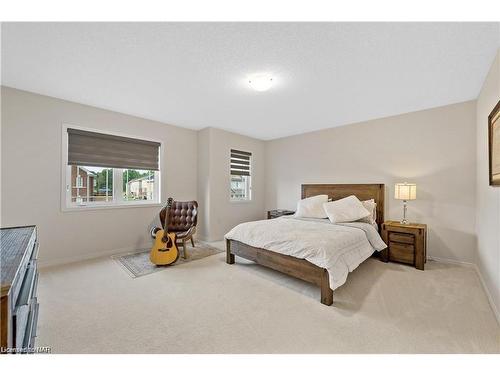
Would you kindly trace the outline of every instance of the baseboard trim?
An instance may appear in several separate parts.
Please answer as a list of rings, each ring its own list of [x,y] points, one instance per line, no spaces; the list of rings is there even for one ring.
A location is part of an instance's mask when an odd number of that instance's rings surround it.
[[[138,249],[151,247],[151,242],[141,245],[130,247],[109,250],[89,253],[81,254],[73,256],[60,258],[56,259],[46,260],[39,260],[38,265],[39,269],[55,266],[64,265],[82,261],[100,258],[104,257],[108,257],[112,255],[116,255],[128,253],[136,251]]]
[[[443,258],[431,256],[428,256],[427,259],[439,262],[447,263],[452,264],[457,264],[473,268],[478,276],[483,289],[487,297],[490,307],[491,308],[499,326],[500,326],[500,313],[498,309],[495,304],[490,292],[486,284],[482,274],[477,264],[469,262],[465,262],[452,259]]]
[[[479,278],[487,297],[491,308],[496,318],[498,324],[500,327],[500,313],[496,306],[487,286],[484,279],[482,274],[479,268],[476,264],[473,264],[474,270],[475,268],[477,275],[478,273]]]
[[[469,262],[461,261],[449,258],[444,258],[432,256],[427,256],[427,259],[430,260],[438,262],[446,263],[450,264],[454,264],[463,265],[469,267],[475,267],[475,264],[471,262]]]

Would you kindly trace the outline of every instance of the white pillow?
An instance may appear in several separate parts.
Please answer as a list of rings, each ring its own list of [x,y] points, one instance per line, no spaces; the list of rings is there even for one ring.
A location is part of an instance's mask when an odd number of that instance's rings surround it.
[[[361,201],[361,202],[366,209],[370,212],[370,215],[359,220],[357,221],[364,222],[371,224],[375,224],[376,222],[376,204],[374,199],[370,199],[370,200]]]
[[[336,223],[353,222],[370,215],[370,213],[363,205],[356,196],[352,195],[345,198],[336,201],[328,202],[323,204],[324,209],[329,219],[332,223]]]
[[[311,197],[300,200],[297,204],[297,208],[295,216],[297,217],[312,218],[326,218],[327,216],[322,205],[328,201],[328,195],[317,195]]]

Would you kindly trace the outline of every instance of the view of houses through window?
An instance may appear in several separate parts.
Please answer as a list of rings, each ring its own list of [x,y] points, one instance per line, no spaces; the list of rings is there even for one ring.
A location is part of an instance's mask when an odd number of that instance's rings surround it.
[[[81,166],[71,165],[71,202],[78,204],[85,204],[89,202],[112,202],[115,200],[114,193],[113,182],[117,180],[122,180],[121,188],[119,192],[124,201],[154,200],[155,172],[150,170],[126,169],[119,169],[85,166]]]
[[[132,169],[128,169],[123,171],[123,186],[124,200],[128,201],[135,200],[152,200],[154,191],[154,171],[140,170]]]
[[[71,202],[79,204],[90,202],[107,202],[113,200],[113,170],[105,168],[80,166],[72,165],[71,168]]]
[[[231,175],[230,196],[231,200],[250,200],[250,176],[235,175]]]

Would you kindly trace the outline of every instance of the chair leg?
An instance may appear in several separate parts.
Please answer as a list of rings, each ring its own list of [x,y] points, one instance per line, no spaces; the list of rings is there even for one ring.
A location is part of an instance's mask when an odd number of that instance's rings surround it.
[[[191,238],[191,243],[194,248],[195,246],[194,241],[192,236]]]
[[[186,259],[187,259],[187,255],[185,242],[183,239],[182,243],[183,249],[183,258]]]

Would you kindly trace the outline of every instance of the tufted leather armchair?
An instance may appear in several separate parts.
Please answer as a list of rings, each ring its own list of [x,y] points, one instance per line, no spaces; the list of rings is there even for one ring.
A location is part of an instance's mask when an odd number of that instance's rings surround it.
[[[185,202],[173,201],[170,211],[169,224],[168,231],[176,234],[176,239],[182,242],[183,250],[183,257],[187,259],[187,255],[185,243],[190,240],[193,247],[195,246],[194,243],[193,236],[196,231],[197,219],[197,213],[198,203],[195,201],[189,201]],[[165,228],[166,211],[166,207],[164,207],[159,214],[162,227]],[[153,236],[159,228],[155,228],[151,231]]]

